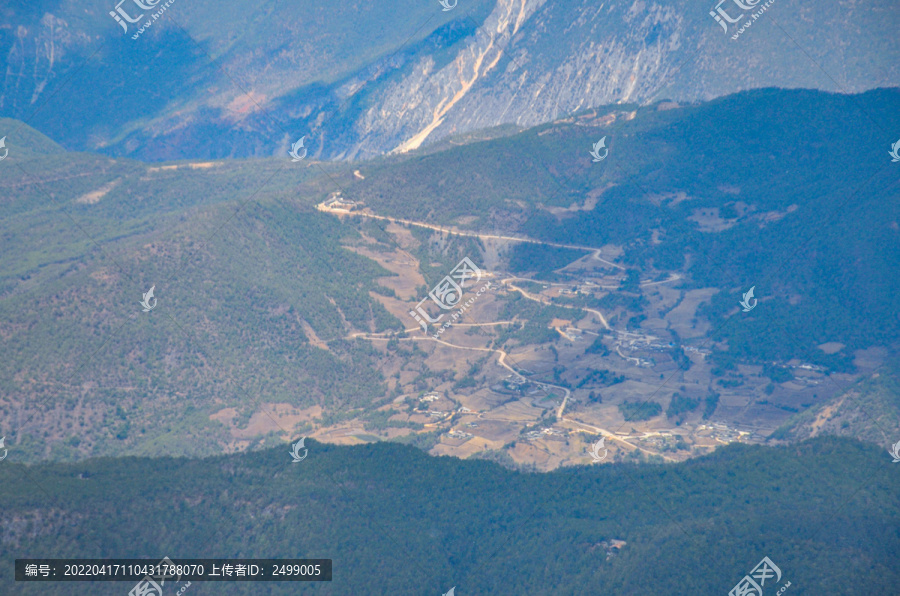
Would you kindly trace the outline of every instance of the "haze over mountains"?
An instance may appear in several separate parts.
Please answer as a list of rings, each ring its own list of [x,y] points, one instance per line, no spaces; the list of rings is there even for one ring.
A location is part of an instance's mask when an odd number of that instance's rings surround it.
[[[332,159],[362,159],[430,144],[449,136],[502,125],[531,127],[582,109],[622,102],[646,103],[657,99],[704,100],[748,89],[773,86],[859,92],[900,81],[900,17],[892,0],[848,0],[829,6],[810,0],[779,0],[754,19],[759,3],[726,32],[710,15],[714,1],[623,2],[512,0],[460,0],[455,9],[442,12],[437,1],[399,0],[390,5],[358,1],[335,3],[196,0],[174,3],[135,40],[140,20],[126,32],[108,15],[112,2],[39,1],[6,3],[0,10],[1,21],[17,25],[0,28],[0,53],[4,58],[0,114],[28,121],[70,150],[91,150],[148,160],[265,156],[278,154],[303,134],[312,157]],[[752,28],[732,40],[738,25],[752,21]],[[734,19],[742,11],[728,4]],[[103,95],[91,93],[100,84]]]

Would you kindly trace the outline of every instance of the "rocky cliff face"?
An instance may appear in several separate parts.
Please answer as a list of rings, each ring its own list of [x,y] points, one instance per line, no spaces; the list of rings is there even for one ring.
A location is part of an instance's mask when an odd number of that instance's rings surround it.
[[[359,159],[420,148],[454,134],[507,124],[529,127],[586,108],[624,102],[643,103],[665,98],[682,101],[703,100],[759,86],[800,87],[846,92],[899,85],[900,47],[896,33],[900,12],[893,0],[845,0],[830,7],[811,0],[676,0],[664,3],[647,0],[502,0],[460,1],[453,10],[401,0],[401,10],[382,13],[366,3],[348,0],[332,10],[305,7],[264,10],[242,2],[226,14],[209,0],[199,0],[173,9],[138,40],[123,38],[119,27],[96,6],[87,14],[49,2],[10,13],[16,28],[0,30],[0,49],[7,60],[0,105],[4,115],[22,118],[40,112],[33,124],[73,147],[150,159],[280,155],[295,138],[306,134],[311,156],[329,159]],[[97,79],[117,90],[103,97],[90,96]],[[61,88],[63,97],[83,95],[91,101],[65,103],[51,98]]]
[[[859,12],[858,3],[849,2],[827,9],[809,2],[782,2],[744,12],[729,1],[727,14],[738,21],[726,31],[708,13],[715,3],[601,2],[557,2],[541,0],[498,0],[493,12],[450,63],[437,70],[429,56],[422,56],[408,74],[377,97],[377,103],[357,124],[359,139],[351,155],[410,150],[454,133],[507,124],[530,127],[585,108],[623,102],[645,103],[665,97],[683,101],[704,100],[757,86],[804,87],[852,93],[879,86],[896,86],[900,80],[898,44],[888,33],[873,39],[864,32],[878,29],[877,16],[900,23],[900,8],[872,6],[872,14]],[[836,32],[842,29],[857,40],[843,43]],[[871,67],[856,68],[870,58]],[[738,34],[744,22],[753,23]]]
[[[368,152],[387,149],[400,153],[454,133],[507,124],[529,127],[580,109],[624,101],[646,101],[666,77],[666,58],[680,47],[679,33],[684,21],[675,9],[658,5],[613,8],[586,2],[567,7],[541,0],[498,0],[494,11],[448,65],[436,70],[430,57],[422,57],[411,73],[382,95],[379,107],[371,109],[359,123],[360,148]]]

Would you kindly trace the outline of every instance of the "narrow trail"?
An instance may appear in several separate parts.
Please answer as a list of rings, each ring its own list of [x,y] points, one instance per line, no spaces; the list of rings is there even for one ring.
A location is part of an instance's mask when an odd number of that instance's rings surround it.
[[[390,332],[372,333],[366,332],[361,332],[353,333],[347,336],[349,339],[367,336],[364,338],[389,338],[394,336],[397,333],[392,331]],[[454,323],[452,327],[474,327],[491,326],[516,323],[515,319],[507,321],[500,321],[489,323]],[[422,328],[417,326],[407,329],[403,329],[403,332],[409,333],[421,330]]]
[[[505,359],[508,354],[503,350],[492,348],[483,348],[471,346],[463,346],[454,344],[428,336],[422,337],[397,337],[389,338],[383,333],[353,333],[347,338],[360,338],[372,340],[383,340],[396,339],[399,341],[430,341],[453,348],[463,349],[494,353],[500,354],[499,364],[520,378],[525,379],[518,371],[506,364]],[[404,330],[410,332],[421,330],[421,326],[414,328]],[[478,325],[476,324],[469,324],[472,326]]]
[[[327,213],[356,216],[415,226],[449,234],[482,239],[495,239],[588,251],[592,253],[594,259],[612,267],[625,271],[625,267],[601,258],[601,249],[587,246],[548,242],[526,238],[462,231],[417,221],[378,215],[356,211],[329,208],[322,204],[318,204],[317,209]],[[507,283],[516,280],[542,283],[527,278],[515,277],[505,278],[501,283],[507,284],[513,289],[519,292],[525,297],[545,305],[561,306],[567,308],[584,310],[597,316],[606,330],[613,331],[603,313],[598,310],[586,307],[573,307],[555,304],[549,301],[545,301],[517,286]],[[654,282],[642,282],[640,286],[649,286],[672,282],[682,279],[680,275],[672,273],[668,279]],[[599,286],[603,288],[618,289],[611,286]]]
[[[650,282],[641,282],[639,285],[643,287],[657,285],[661,284],[668,283],[682,279],[681,275],[675,273],[671,273],[668,279],[658,281]]]
[[[625,360],[629,362],[634,362],[635,366],[639,366],[642,361],[638,358],[625,356],[625,355],[621,353],[619,346],[616,346],[615,350],[618,355]]]
[[[668,283],[682,279],[681,275],[674,273],[670,273],[670,277],[664,280],[649,282],[651,281],[640,282],[639,286],[644,287]],[[515,280],[522,280],[545,285],[565,287],[570,287],[574,284],[571,282],[565,283],[544,281],[527,278],[516,277]],[[595,287],[606,290],[620,290],[621,286],[620,284],[612,285],[607,285],[592,283],[590,284]]]

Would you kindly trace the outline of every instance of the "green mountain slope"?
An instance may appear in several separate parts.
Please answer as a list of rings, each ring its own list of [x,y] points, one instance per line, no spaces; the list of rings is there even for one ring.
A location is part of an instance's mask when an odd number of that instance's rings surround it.
[[[198,460],[126,458],[28,466],[16,465],[14,452],[0,467],[0,498],[3,504],[0,578],[3,594],[122,594],[132,586],[123,584],[12,584],[13,557],[289,557],[332,558],[335,578],[331,584],[217,584],[189,588],[200,593],[221,589],[230,594],[442,594],[455,585],[457,594],[725,594],[766,555],[778,566],[795,593],[851,593],[863,585],[869,594],[890,594],[900,579],[896,564],[900,480],[886,452],[854,441],[829,437],[786,448],[730,446],[711,456],[673,466],[620,465],[579,467],[547,474],[516,474],[490,462],[428,457],[414,448],[384,443],[353,447],[331,447],[311,442],[307,459],[292,465],[286,444],[270,450]],[[625,540],[617,555],[612,540]]]
[[[637,281],[680,275],[681,289],[713,289],[697,318],[710,321],[712,332],[694,342],[710,347],[719,383],[740,384],[737,366],[752,363],[778,384],[791,376],[781,367],[807,362],[835,372],[873,370],[880,362],[858,357],[866,347],[893,354],[899,336],[897,271],[900,252],[897,176],[874,123],[893,122],[900,92],[892,89],[845,97],[806,91],[761,90],[684,108],[618,106],[607,112],[587,113],[516,135],[439,151],[344,166],[283,160],[173,163],[155,166],[83,153],[54,153],[53,145],[28,128],[2,164],[0,187],[9,199],[0,204],[0,346],[8,356],[0,364],[4,432],[36,458],[130,453],[211,454],[226,446],[246,449],[303,424],[252,417],[282,404],[331,421],[370,412],[402,395],[428,390],[432,380],[473,383],[466,373],[435,369],[423,353],[348,339],[353,333],[399,330],[402,324],[375,297],[388,270],[343,246],[358,243],[363,234],[392,243],[375,222],[343,221],[312,208],[337,187],[376,213],[587,246],[619,245],[628,272],[619,291],[597,299],[559,297],[555,304],[617,312],[619,329],[649,330]],[[438,239],[420,228],[410,234],[419,244],[410,249],[429,288],[463,255],[489,256],[484,246],[470,238]],[[497,335],[496,347],[558,341],[550,322],[578,312],[521,308],[521,301],[504,305],[496,320],[520,318],[529,325]],[[585,252],[517,245],[498,257],[500,270],[535,271],[570,282],[579,277],[552,271]],[[551,364],[543,381],[572,384],[590,372],[567,372],[565,361]],[[790,395],[768,408],[807,408],[817,395]],[[603,163],[592,163],[587,150],[604,135],[611,152]],[[758,308],[741,314],[737,302],[749,286],[756,286]],[[737,112],[745,115],[746,132],[718,134]],[[153,286],[160,307],[141,313],[140,299]],[[858,133],[843,139],[820,132],[826,122]],[[761,385],[741,403],[767,406]]]
[[[32,158],[41,155],[49,155],[62,153],[66,150],[48,137],[28,126],[21,126],[22,122],[9,118],[0,118],[0,137],[4,137],[4,145],[14,157]],[[8,135],[13,131],[17,132],[12,136]]]
[[[371,261],[342,248],[357,233],[292,196],[318,193],[311,174],[321,175],[320,167],[291,169],[283,163],[174,164],[161,168],[85,154],[40,155],[15,147],[3,164],[2,188],[9,199],[0,206],[0,234],[3,238],[0,271],[0,303],[3,359],[0,369],[3,426],[36,456],[70,457],[77,454],[122,452],[152,453],[163,447],[172,454],[218,452],[226,430],[209,415],[234,407],[241,427],[266,402],[344,410],[382,398],[387,392],[370,348],[344,339],[352,330],[379,331],[400,325],[369,293],[379,276],[390,274]],[[139,301],[153,286],[159,307],[143,313]]]

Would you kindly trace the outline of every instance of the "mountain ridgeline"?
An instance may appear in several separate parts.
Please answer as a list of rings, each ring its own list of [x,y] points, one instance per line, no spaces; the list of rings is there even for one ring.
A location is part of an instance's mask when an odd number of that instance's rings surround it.
[[[739,22],[723,30],[713,17],[716,0],[649,2],[573,0],[460,0],[452,11],[443,11],[437,0],[397,0],[389,6],[356,0],[325,4],[305,2],[260,4],[251,0],[174,2],[161,14],[158,6],[144,12],[133,3],[36,1],[3,3],[2,21],[18,26],[0,28],[0,51],[4,64],[0,97],[0,115],[26,120],[71,150],[91,150],[152,161],[277,155],[303,134],[316,158],[364,159],[423,146],[461,134],[496,126],[533,127],[580,109],[624,102],[644,103],[667,97],[681,101],[706,100],[748,89],[775,86],[853,92],[897,84],[900,79],[897,38],[898,12],[892,0],[846,0],[835,8],[810,0],[778,0],[763,12],[759,1],[721,7]],[[118,6],[133,23],[108,15]],[[737,27],[752,21],[754,26],[733,40]],[[100,85],[106,93],[91,94]]]

